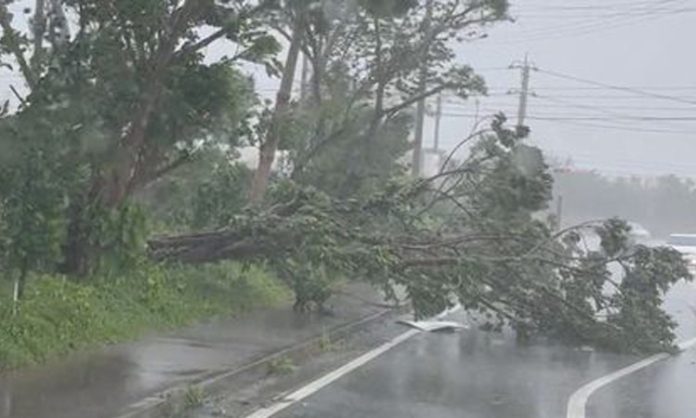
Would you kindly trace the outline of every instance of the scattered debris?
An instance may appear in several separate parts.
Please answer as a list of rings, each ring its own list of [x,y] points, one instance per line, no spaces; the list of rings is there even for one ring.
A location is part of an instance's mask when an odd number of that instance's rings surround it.
[[[469,327],[461,323],[453,321],[422,321],[402,320],[398,320],[397,323],[403,324],[422,331],[429,332],[451,332],[462,329],[468,329]]]
[[[217,408],[213,410],[211,414],[213,416],[226,416],[226,410],[223,408]]]

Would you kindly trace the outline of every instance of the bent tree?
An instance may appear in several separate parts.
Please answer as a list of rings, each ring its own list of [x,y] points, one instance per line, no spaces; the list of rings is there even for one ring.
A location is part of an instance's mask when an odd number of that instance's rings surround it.
[[[19,97],[18,110],[2,119],[2,139],[8,170],[22,170],[22,158],[35,158],[27,152],[17,150],[19,144],[35,141],[39,150],[44,142],[52,147],[50,157],[73,174],[70,182],[58,188],[67,204],[63,220],[65,231],[61,238],[62,256],[46,261],[61,264],[63,272],[84,276],[89,272],[98,257],[118,244],[118,236],[107,237],[109,229],[117,229],[118,212],[127,206],[133,193],[190,160],[201,146],[212,142],[234,146],[245,134],[245,122],[254,99],[252,84],[238,69],[240,61],[262,62],[272,66],[271,57],[280,47],[263,27],[260,17],[274,2],[241,1],[226,3],[199,0],[171,1],[108,2],[88,1],[36,1],[28,31],[24,31],[21,16],[13,16],[5,2],[0,6],[1,50],[5,66],[17,70],[24,78],[26,94]],[[205,49],[212,43],[225,40],[237,46],[237,53],[211,63],[204,60]],[[65,16],[75,17],[67,22]]]

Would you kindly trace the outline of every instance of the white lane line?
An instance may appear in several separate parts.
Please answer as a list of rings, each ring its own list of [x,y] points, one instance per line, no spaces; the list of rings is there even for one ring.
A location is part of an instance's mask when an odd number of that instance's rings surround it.
[[[422,331],[414,329],[406,332],[372,350],[358,357],[346,364],[304,386],[301,388],[287,395],[282,399],[267,407],[257,410],[246,418],[268,418],[285,409],[293,404],[302,400],[308,397],[337,380],[343,376],[350,373],[391,349],[404,342],[416,335],[421,333]],[[462,307],[458,305],[438,315],[436,318],[441,318],[460,309]]]
[[[390,341],[362,355],[346,364],[286,396],[281,400],[268,407],[260,409],[246,418],[268,418],[272,416],[293,404],[306,398],[328,385],[372,360],[387,351],[421,332],[418,330],[411,330],[402,334]]]
[[[623,377],[670,357],[668,353],[660,353],[647,358],[590,382],[582,387],[572,394],[569,400],[567,408],[567,418],[586,418],[586,406],[589,398],[595,391]],[[679,351],[684,351],[696,346],[696,338],[678,344]]]

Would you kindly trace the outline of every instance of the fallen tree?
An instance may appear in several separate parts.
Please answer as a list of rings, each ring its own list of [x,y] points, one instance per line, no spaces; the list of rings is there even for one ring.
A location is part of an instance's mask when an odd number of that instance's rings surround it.
[[[558,232],[553,220],[539,217],[550,198],[551,180],[539,151],[522,143],[524,133],[504,128],[502,115],[492,121],[489,135],[472,134],[471,140],[476,142],[468,159],[428,179],[393,182],[365,199],[337,199],[316,190],[291,183],[278,184],[269,199],[274,203],[265,210],[251,209],[234,217],[230,225],[217,231],[153,239],[149,242],[150,254],[155,260],[200,263],[229,259],[268,262],[296,287],[298,310],[313,302],[321,304],[328,293],[318,286],[311,286],[313,271],[358,278],[382,287],[391,296],[395,287],[404,287],[418,316],[431,315],[457,302],[488,317],[488,328],[513,327],[523,341],[536,335],[548,335],[577,343],[589,343],[624,351],[659,351],[672,347],[674,322],[661,310],[662,298],[672,284],[691,277],[679,253],[669,248],[651,248],[633,245],[629,239],[629,226],[618,220],[588,223]],[[585,246],[582,239],[589,231],[601,240],[598,246]],[[610,274],[609,265],[620,266],[621,277]]]

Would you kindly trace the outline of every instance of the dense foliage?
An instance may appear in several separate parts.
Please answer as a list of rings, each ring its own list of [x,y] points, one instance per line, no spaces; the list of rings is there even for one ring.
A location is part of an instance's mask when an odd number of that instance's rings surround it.
[[[251,174],[247,167],[235,161],[235,155],[218,149],[199,150],[190,162],[157,181],[149,185],[135,195],[135,201],[144,207],[153,223],[154,233],[159,234],[218,228],[228,224],[233,215],[239,213],[246,204],[248,185]]]

